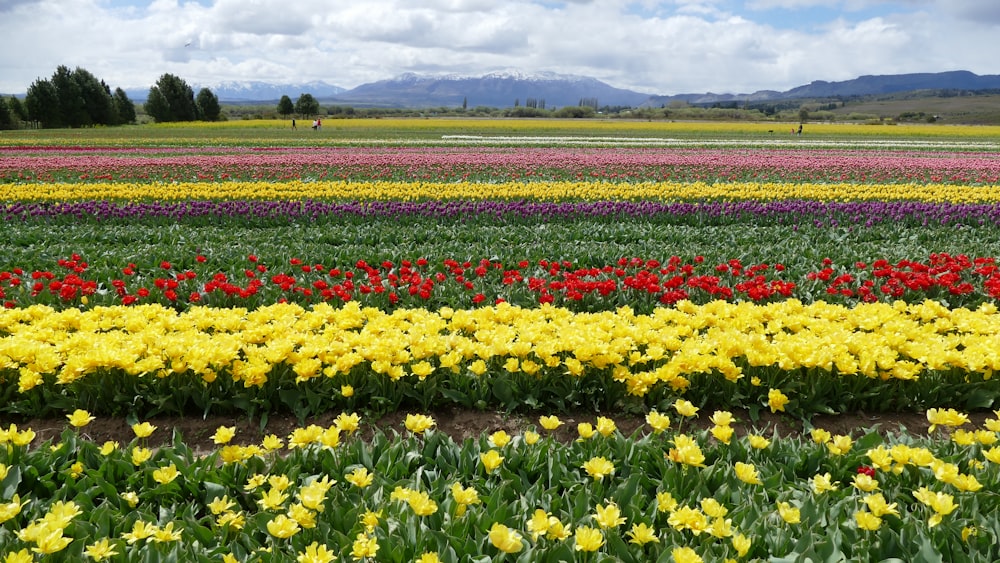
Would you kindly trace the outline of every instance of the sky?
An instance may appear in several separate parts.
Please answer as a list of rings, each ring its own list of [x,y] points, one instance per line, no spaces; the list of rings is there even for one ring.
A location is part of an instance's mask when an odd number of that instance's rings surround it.
[[[259,81],[285,85],[319,81],[348,88],[406,73],[480,75],[495,71],[548,72],[594,77],[616,87],[660,95],[687,93],[750,93],[760,90],[785,90],[817,80],[838,81],[868,75],[967,70],[980,74],[1000,74],[995,38],[1000,36],[1000,0],[362,0],[0,0],[0,93],[24,93],[34,80],[51,78],[58,66],[86,69],[113,88],[148,89],[165,73],[175,74],[194,87],[211,87],[229,81]]]

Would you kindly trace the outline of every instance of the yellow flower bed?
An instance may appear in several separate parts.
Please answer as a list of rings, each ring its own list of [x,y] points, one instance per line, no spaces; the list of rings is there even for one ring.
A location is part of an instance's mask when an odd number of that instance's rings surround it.
[[[551,306],[523,309],[505,304],[470,310],[405,309],[387,312],[350,303],[339,309],[322,303],[308,310],[294,304],[280,304],[253,310],[197,307],[182,313],[156,305],[57,311],[45,306],[0,311],[0,374],[23,393],[42,383],[45,375],[55,376],[58,384],[68,384],[108,368],[136,376],[174,377],[194,374],[209,384],[223,373],[247,387],[264,385],[278,365],[290,366],[296,382],[347,373],[358,366],[394,380],[413,375],[421,379],[438,370],[466,371],[480,375],[490,370],[529,374],[578,376],[589,370],[608,370],[634,395],[642,396],[661,381],[683,390],[694,373],[717,373],[734,382],[743,376],[743,366],[825,370],[871,378],[913,380],[927,370],[955,369],[989,375],[1000,366],[1000,350],[995,346],[1000,320],[995,306],[951,310],[935,302],[860,305],[852,308],[821,302],[809,305],[794,300],[764,305],[716,302],[700,306],[685,302],[641,316],[626,308],[613,312],[575,313]]]
[[[327,181],[227,181],[221,182],[137,183],[102,182],[84,183],[0,184],[0,190],[6,201],[71,201],[95,199],[127,200],[242,199],[290,200],[305,199],[373,200],[396,200],[409,201],[435,199],[529,199],[550,201],[573,200],[636,200],[645,199],[675,201],[702,200],[760,200],[809,199],[831,201],[879,200],[883,201],[902,200],[967,203],[1000,201],[1000,190],[991,185],[977,186],[940,184],[786,183],[776,182],[742,182],[720,183],[692,182],[604,182],[545,181],[484,183],[477,182]]]
[[[798,126],[798,122],[748,121],[684,121],[654,120],[521,118],[515,119],[409,118],[392,118],[366,119],[325,119],[324,129],[359,129],[396,133],[401,130],[449,130],[455,132],[466,130],[494,130],[500,133],[514,134],[543,133],[547,131],[571,130],[599,132],[603,129],[633,131],[637,133],[676,134],[768,134],[772,131],[786,133]],[[872,125],[861,123],[816,123],[805,124],[805,130],[809,136],[880,137],[910,137],[915,136],[989,138],[1000,137],[1000,127],[994,126],[918,124],[884,125]],[[258,119],[211,122],[164,123],[148,126],[159,129],[255,129],[288,128],[289,119],[268,120]]]

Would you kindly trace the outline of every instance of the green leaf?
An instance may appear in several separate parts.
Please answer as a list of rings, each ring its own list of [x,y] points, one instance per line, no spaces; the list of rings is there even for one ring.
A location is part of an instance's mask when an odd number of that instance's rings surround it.
[[[913,563],[943,563],[943,559],[941,553],[932,545],[930,538],[925,536],[921,539],[920,548]]]
[[[444,387],[439,389],[440,394],[446,398],[457,404],[465,406],[471,406],[470,404],[469,395],[461,391]]]
[[[14,465],[9,467],[5,478],[0,483],[0,498],[5,499],[10,499],[16,493],[21,480],[21,469],[20,465]]]
[[[492,387],[494,396],[499,400],[501,404],[506,405],[513,403],[514,399],[514,391],[509,382],[509,380],[503,377],[494,378]]]

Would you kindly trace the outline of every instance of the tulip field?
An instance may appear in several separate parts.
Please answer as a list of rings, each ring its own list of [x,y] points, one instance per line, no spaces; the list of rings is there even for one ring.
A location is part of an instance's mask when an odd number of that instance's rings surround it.
[[[804,135],[788,135],[790,124],[750,124],[528,120],[330,120],[320,133],[266,121],[3,132],[0,148],[0,562],[124,561],[635,562],[991,562],[1000,560],[1000,143],[1000,127],[807,124]],[[830,431],[817,422],[820,415],[917,413],[929,423],[926,433],[888,427]],[[500,414],[513,422],[465,439],[441,431],[434,414],[454,410]],[[162,416],[241,421],[207,429],[211,447],[194,447],[183,434],[154,424]],[[118,419],[129,432],[113,440],[93,440],[88,429],[98,419]],[[299,421],[293,432],[273,433],[267,422],[286,415]],[[32,420],[59,420],[59,432],[38,434]],[[801,431],[787,434],[765,423],[777,415]],[[389,413],[401,422],[390,428],[373,423]],[[622,416],[642,423],[620,429]]]

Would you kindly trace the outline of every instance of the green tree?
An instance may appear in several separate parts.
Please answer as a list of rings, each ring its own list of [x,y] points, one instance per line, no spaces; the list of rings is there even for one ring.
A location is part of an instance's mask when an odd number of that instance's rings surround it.
[[[79,127],[93,124],[87,111],[83,92],[73,74],[67,66],[60,65],[56,70],[51,79],[59,100],[59,108],[62,126]]]
[[[209,88],[202,88],[198,93],[196,100],[202,119],[209,121],[218,121],[221,113],[221,107],[217,96]]]
[[[157,122],[165,122],[174,120],[171,113],[170,105],[166,98],[159,89],[154,87],[150,89],[147,99],[143,106],[146,113],[152,117]]]
[[[589,118],[594,116],[595,114],[594,108],[589,105],[582,106],[566,106],[554,112],[553,115],[559,118]]]
[[[314,115],[319,113],[320,109],[318,101],[309,93],[303,93],[296,101],[294,107],[295,112],[301,115]]]
[[[104,82],[99,80],[87,70],[77,67],[71,75],[79,88],[85,111],[87,117],[82,125],[89,125],[93,124],[110,125],[116,124],[118,120],[109,87]]]
[[[28,112],[23,103],[16,97],[13,96],[8,99],[8,104],[13,117],[20,120],[25,121],[29,120]]]
[[[195,101],[193,90],[185,81],[178,77],[169,73],[161,76],[157,82],[150,90],[144,109],[157,122],[193,121],[198,119],[198,107]]]
[[[129,124],[136,122],[136,111],[134,103],[128,98],[127,93],[120,87],[115,89],[113,100],[118,120],[118,124]]]
[[[1,96],[0,99],[0,130],[15,129],[15,120],[8,104]]]
[[[295,112],[295,107],[289,96],[283,94],[278,103],[277,107],[277,111],[280,115],[287,116]]]
[[[82,127],[96,125],[115,125],[122,121],[108,85],[88,71],[79,67],[72,71],[64,65],[60,65],[49,80],[38,79],[31,86],[25,99],[26,109],[18,103],[11,103],[10,107],[19,119],[37,121],[43,127]],[[134,107],[131,114],[134,120]]]
[[[36,79],[28,88],[25,100],[25,105],[28,111],[29,119],[38,123],[44,128],[55,128],[63,126],[62,113],[60,109],[60,102],[58,93],[52,82],[46,79]]]

